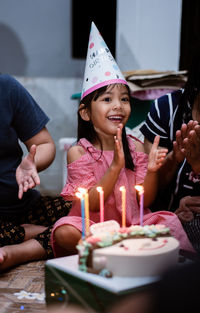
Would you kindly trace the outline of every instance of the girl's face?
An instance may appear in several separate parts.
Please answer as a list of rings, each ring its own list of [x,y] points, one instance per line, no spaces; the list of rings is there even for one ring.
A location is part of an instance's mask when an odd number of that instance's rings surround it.
[[[94,101],[92,99],[91,106],[91,112],[88,112],[88,117],[91,121],[93,125],[95,130],[100,137],[107,135],[112,135],[112,136],[116,134],[119,123],[125,125],[128,120],[131,111],[129,94],[126,87],[121,84],[116,85],[112,85],[108,86],[107,90]]]

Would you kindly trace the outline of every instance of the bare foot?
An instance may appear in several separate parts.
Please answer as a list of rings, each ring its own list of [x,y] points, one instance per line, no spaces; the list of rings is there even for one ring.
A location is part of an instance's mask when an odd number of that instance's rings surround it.
[[[37,235],[40,233],[41,233],[47,229],[47,227],[39,225],[31,224],[23,224],[20,226],[24,227],[25,233],[24,241],[26,241],[30,239],[32,239]]]
[[[45,259],[47,258],[46,252],[39,242],[34,239],[31,239],[19,244],[7,246],[0,248],[0,272],[2,272],[10,268],[27,262]]]

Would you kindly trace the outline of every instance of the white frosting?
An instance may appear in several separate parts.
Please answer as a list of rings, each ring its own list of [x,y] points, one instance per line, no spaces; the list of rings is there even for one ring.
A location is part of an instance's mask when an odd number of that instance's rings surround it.
[[[118,222],[114,220],[110,220],[103,222],[94,224],[90,226],[90,231],[92,235],[113,234],[111,233],[117,232],[120,228],[120,226]]]
[[[163,271],[176,264],[178,260],[179,242],[175,238],[171,237],[157,237],[156,240],[150,238],[136,239],[126,239],[116,244],[111,246],[93,250],[93,267],[98,270],[105,268],[113,273],[114,276],[153,276],[162,274]]]

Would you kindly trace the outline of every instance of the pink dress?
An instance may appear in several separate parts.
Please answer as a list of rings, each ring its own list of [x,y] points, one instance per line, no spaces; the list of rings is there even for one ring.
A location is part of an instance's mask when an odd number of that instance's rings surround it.
[[[108,169],[113,159],[113,151],[101,151],[96,149],[90,142],[85,139],[82,139],[77,143],[84,148],[86,153],[77,160],[67,166],[68,172],[68,180],[61,193],[61,195],[66,200],[74,200],[73,203],[72,208],[67,216],[58,220],[53,227],[51,241],[55,257],[63,256],[63,252],[54,239],[54,232],[57,227],[65,224],[69,224],[75,227],[81,232],[82,230],[82,223],[80,201],[75,196],[78,187],[89,189],[99,181]],[[119,191],[120,186],[125,186],[126,190],[126,226],[139,224],[139,207],[136,198],[136,191],[134,185],[143,183],[147,168],[148,157],[145,153],[135,151],[135,145],[132,139],[128,136],[127,136],[131,153],[135,167],[134,171],[124,168],[121,171],[118,180],[115,185],[114,189],[106,201],[104,207],[104,219],[109,220],[114,219],[121,225],[122,220],[121,209],[121,191]],[[170,227],[171,233],[180,241],[181,249],[194,251],[182,226],[177,216],[173,213],[165,211],[160,211],[153,213],[148,209],[144,209],[144,225],[155,224],[164,224],[168,227]],[[97,223],[100,221],[100,216],[99,212],[90,212],[90,224]]]

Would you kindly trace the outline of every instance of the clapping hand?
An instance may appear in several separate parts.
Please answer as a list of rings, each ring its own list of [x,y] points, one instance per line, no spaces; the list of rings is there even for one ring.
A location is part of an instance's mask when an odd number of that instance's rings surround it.
[[[200,126],[197,121],[190,120],[188,124],[184,124],[180,127],[182,128],[176,132],[176,140],[173,144],[175,157],[178,162],[182,162],[184,158],[186,158],[188,163],[189,163],[195,172],[200,172],[200,166],[199,162],[200,152]]]
[[[29,189],[34,188],[35,186],[40,184],[40,179],[37,170],[35,162],[36,146],[37,145],[32,145],[28,154],[21,162],[16,171],[16,178],[19,188],[18,196],[20,200],[22,197],[24,192],[25,192]]]
[[[124,167],[125,166],[125,162],[123,146],[122,139],[122,134],[123,124],[120,123],[117,129],[116,137],[115,135],[114,138],[115,145],[114,152],[114,156],[112,164],[116,164],[120,169]]]
[[[154,139],[154,141],[151,149],[149,154],[148,169],[149,172],[155,172],[161,167],[164,160],[167,154],[168,150],[169,149],[163,148],[158,148],[159,143],[160,139],[160,136],[157,135]]]

